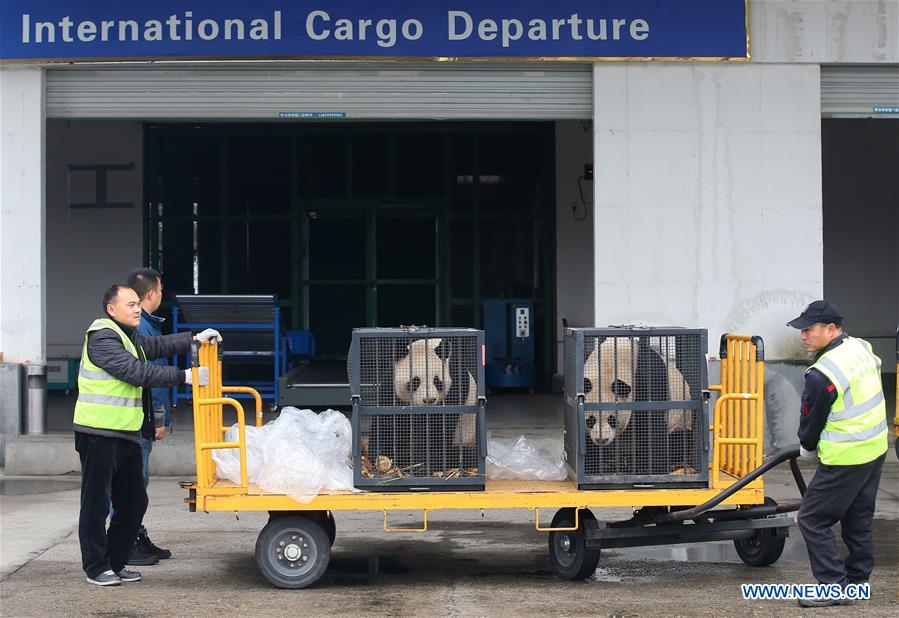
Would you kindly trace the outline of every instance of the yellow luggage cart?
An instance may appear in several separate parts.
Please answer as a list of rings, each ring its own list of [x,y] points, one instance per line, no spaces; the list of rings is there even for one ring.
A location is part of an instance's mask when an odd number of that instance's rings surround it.
[[[326,571],[336,531],[333,511],[382,511],[385,532],[427,532],[429,512],[441,510],[532,509],[536,530],[547,532],[550,560],[557,575],[564,579],[583,579],[594,573],[602,548],[651,545],[732,539],[743,562],[753,566],[769,565],[780,558],[796,504],[778,505],[764,494],[763,473],[788,460],[801,493],[806,489],[795,460],[799,449],[786,449],[763,462],[764,397],[764,353],[761,338],[729,334],[721,338],[721,384],[709,388],[719,393],[710,420],[711,446],[708,488],[643,488],[579,490],[573,481],[487,481],[484,492],[324,492],[303,505],[285,495],[268,493],[247,481],[245,410],[229,393],[251,394],[255,400],[255,425],[262,425],[262,399],[253,388],[222,386],[220,347],[207,343],[193,348],[193,401],[197,481],[182,484],[190,492],[186,501],[192,511],[269,511],[270,519],[257,538],[255,555],[260,574],[276,587],[298,589],[314,584]],[[213,449],[240,449],[240,484],[217,478]],[[391,529],[388,514],[399,511],[422,510],[422,527],[413,529]],[[600,524],[590,509],[631,506],[635,512],[629,520]],[[237,413],[239,441],[224,442],[223,410],[227,406]],[[210,367],[209,385],[199,386],[196,371],[199,365]],[[555,510],[549,526],[541,524],[541,510]]]

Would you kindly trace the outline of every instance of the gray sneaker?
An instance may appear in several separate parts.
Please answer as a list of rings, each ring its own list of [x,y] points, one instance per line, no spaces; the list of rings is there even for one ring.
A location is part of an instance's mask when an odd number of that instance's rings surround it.
[[[133,582],[141,580],[142,576],[140,572],[128,570],[124,568],[114,574],[124,582]]]
[[[100,586],[106,586],[119,585],[123,582],[122,578],[111,570],[107,570],[92,578],[89,576],[85,579],[89,583]]]

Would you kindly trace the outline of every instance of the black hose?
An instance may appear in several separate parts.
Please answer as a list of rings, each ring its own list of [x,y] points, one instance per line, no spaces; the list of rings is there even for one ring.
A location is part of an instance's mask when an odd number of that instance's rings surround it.
[[[768,471],[786,461],[791,461],[791,468],[802,495],[805,490],[805,484],[795,462],[800,453],[798,447],[789,447],[776,452],[769,460],[705,503],[690,509],[659,514],[651,519],[649,523],[662,523],[683,521],[694,518],[713,508],[744,487]]]

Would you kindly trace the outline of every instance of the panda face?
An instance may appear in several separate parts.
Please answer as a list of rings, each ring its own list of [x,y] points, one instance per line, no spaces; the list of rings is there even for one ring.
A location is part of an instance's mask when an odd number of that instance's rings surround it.
[[[612,444],[628,425],[632,414],[630,410],[621,410],[617,411],[612,411],[592,412],[587,414],[586,419],[586,424],[589,435],[592,442],[602,446],[606,446]]]
[[[618,403],[634,401],[634,389],[636,370],[637,351],[635,339],[610,337],[594,345],[584,363],[584,393],[586,403]],[[586,419],[587,427],[591,440],[598,445],[609,445],[625,430],[630,421],[631,411],[627,410],[589,412]]]
[[[635,401],[635,387],[638,369],[638,341],[633,338],[607,338],[600,345],[595,345],[585,360],[584,371],[584,394],[587,403],[618,403]],[[632,414],[631,410],[589,411],[586,416],[586,430],[594,443],[605,446],[613,443],[628,427]],[[652,349],[643,353],[656,355],[662,365],[667,385],[667,399],[672,401],[691,400],[690,387],[673,361],[662,358],[657,351]],[[693,418],[692,410],[670,410],[665,413],[669,431],[692,430]]]
[[[436,351],[443,340],[439,338],[416,340],[409,345],[407,355],[395,362],[394,371],[394,390],[398,399],[410,406],[429,406],[440,405],[446,397],[452,384],[449,365],[450,355],[443,359]]]

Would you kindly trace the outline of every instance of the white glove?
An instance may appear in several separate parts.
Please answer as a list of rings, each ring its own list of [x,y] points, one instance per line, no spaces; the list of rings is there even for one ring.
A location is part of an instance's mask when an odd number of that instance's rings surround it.
[[[207,367],[201,366],[197,368],[198,370],[199,386],[207,386],[209,382],[209,368]],[[185,383],[188,385],[192,385],[192,370],[188,368],[185,372]]]
[[[211,341],[214,337],[218,342],[222,342],[222,338],[219,332],[213,329],[206,329],[194,336],[194,339],[201,342],[206,341]]]
[[[817,449],[810,451],[806,449],[800,445],[800,458],[807,459],[813,459],[817,458]]]

